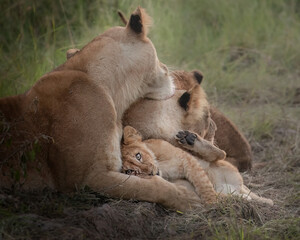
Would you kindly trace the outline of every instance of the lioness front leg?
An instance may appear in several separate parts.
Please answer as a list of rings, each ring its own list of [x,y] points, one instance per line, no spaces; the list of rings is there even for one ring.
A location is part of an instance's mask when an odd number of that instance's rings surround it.
[[[100,192],[107,194],[111,197],[130,199],[134,199],[162,204],[164,206],[176,210],[184,211],[200,206],[201,202],[199,197],[191,191],[185,188],[174,184],[165,180],[159,176],[154,176],[150,178],[142,178],[135,176],[112,171],[106,172],[99,172],[95,167],[95,170],[89,177],[85,183],[93,189]]]
[[[191,151],[204,160],[211,162],[224,159],[226,157],[226,153],[222,150],[213,145],[212,143],[204,139],[198,135],[198,134],[187,131],[179,131],[175,137],[180,145],[184,148],[190,151]]]

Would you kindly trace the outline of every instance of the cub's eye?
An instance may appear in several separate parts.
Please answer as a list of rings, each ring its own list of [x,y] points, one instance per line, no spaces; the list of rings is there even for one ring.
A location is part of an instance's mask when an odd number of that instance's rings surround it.
[[[138,161],[141,161],[142,157],[143,156],[139,153],[138,152],[135,156]]]

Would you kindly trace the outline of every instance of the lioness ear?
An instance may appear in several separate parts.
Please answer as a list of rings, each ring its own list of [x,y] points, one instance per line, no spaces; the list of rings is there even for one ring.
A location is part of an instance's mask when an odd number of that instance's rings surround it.
[[[190,100],[190,96],[191,96],[189,92],[185,92],[178,100],[179,105],[186,111],[187,111],[188,107],[188,103]]]
[[[208,105],[208,103],[206,99],[206,95],[201,86],[199,85],[195,85],[192,89],[182,94],[182,95],[178,100],[179,105],[186,111],[189,111],[191,106],[192,106],[197,109],[206,105]]]
[[[135,142],[139,142],[142,141],[142,137],[138,131],[132,127],[130,126],[126,126],[123,131],[124,131],[124,144],[127,145]]]
[[[194,77],[198,83],[198,84],[202,84],[201,83],[203,79],[203,75],[200,71],[196,70],[194,70],[193,73]]]
[[[137,34],[143,38],[147,36],[148,32],[149,24],[150,26],[152,21],[151,18],[146,12],[143,8],[140,7],[139,6],[131,16],[129,22],[128,22],[126,27],[136,34]]]

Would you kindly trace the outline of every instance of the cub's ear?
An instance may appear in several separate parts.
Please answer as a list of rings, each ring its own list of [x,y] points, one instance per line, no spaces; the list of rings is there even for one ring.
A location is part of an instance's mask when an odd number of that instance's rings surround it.
[[[188,103],[190,100],[191,95],[190,94],[189,92],[185,92],[178,100],[179,105],[186,111],[187,111],[188,107]]]
[[[193,73],[194,78],[195,78],[199,85],[200,83],[201,85],[201,83],[203,79],[203,75],[200,71],[196,70],[194,70]]]
[[[126,126],[123,131],[124,139],[124,144],[126,145],[136,142],[140,142],[142,141],[142,137],[138,131],[134,128],[130,126]]]
[[[124,24],[125,25],[127,25],[128,21],[123,13],[119,10],[117,11],[119,16]]]
[[[68,60],[70,58],[72,57],[78,52],[81,50],[79,49],[70,49],[68,50],[67,51],[66,55]]]
[[[126,28],[133,32],[142,38],[146,37],[148,33],[148,29],[151,24],[152,21],[151,18],[142,7],[138,7],[132,14],[128,23],[127,24]]]

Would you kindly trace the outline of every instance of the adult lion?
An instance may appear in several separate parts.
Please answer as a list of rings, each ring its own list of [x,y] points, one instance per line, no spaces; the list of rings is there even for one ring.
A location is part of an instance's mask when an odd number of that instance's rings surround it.
[[[120,171],[122,165],[120,149],[120,142],[122,135],[122,126],[121,121],[123,113],[137,98],[144,96],[154,99],[163,99],[171,97],[174,93],[174,87],[167,68],[158,60],[155,48],[147,36],[149,18],[142,8],[138,8],[131,16],[126,27],[116,27],[109,29],[86,45],[81,51],[53,71],[44,75],[30,90],[23,94],[17,96],[0,99],[0,110],[3,114],[1,146],[1,161],[0,187],[10,187],[17,181],[25,188],[29,189],[49,186],[64,191],[71,190],[77,186],[88,185],[94,190],[106,193],[113,197],[133,198],[147,201],[160,203],[168,207],[184,210],[198,203],[201,200],[188,193],[186,189],[175,185],[157,176],[147,179],[124,175]]]

